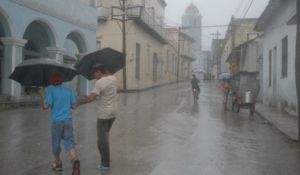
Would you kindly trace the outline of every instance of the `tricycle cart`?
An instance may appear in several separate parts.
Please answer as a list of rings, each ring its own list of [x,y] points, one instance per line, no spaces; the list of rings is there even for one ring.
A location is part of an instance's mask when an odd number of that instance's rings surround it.
[[[231,94],[232,110],[237,113],[239,113],[241,107],[242,108],[248,108],[250,112],[251,115],[253,115],[255,111],[255,107],[256,99],[259,93],[260,88],[259,81],[257,78],[258,72],[250,72],[242,71],[237,73],[236,73],[229,79],[231,86]]]

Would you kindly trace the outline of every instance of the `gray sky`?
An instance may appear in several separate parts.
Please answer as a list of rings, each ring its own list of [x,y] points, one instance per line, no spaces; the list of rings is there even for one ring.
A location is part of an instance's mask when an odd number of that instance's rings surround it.
[[[166,20],[169,25],[178,26],[181,22],[181,17],[184,13],[185,9],[189,4],[193,2],[199,9],[199,10],[202,15],[202,22],[204,26],[228,24],[232,15],[238,18],[242,18],[245,14],[247,10],[250,5],[252,0],[166,0],[167,4],[165,16],[166,16]],[[221,37],[225,37],[224,36],[226,28],[203,28],[203,38],[202,42],[203,46],[203,49],[208,50],[210,49],[210,44],[213,37],[210,33],[216,33],[217,29],[221,33],[222,33]],[[262,12],[265,8],[269,1],[270,0],[254,0],[246,16],[247,17],[259,17]]]

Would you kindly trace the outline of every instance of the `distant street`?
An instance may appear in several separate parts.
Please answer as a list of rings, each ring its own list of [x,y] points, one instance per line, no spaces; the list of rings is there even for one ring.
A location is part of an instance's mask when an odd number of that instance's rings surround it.
[[[81,162],[81,169],[82,175],[202,175],[299,175],[300,169],[300,148],[298,144],[291,142],[263,119],[257,116],[249,116],[248,110],[242,109],[239,115],[222,111],[222,97],[216,84],[210,83],[202,83],[199,103],[194,105],[189,83],[180,83],[153,89],[138,93],[119,93],[119,115],[112,128],[110,141],[111,145],[112,170],[105,173],[98,172],[95,168],[99,161],[99,154],[96,147],[96,108],[97,102],[80,108],[74,112],[74,126],[77,145]],[[50,134],[49,111],[45,112],[38,108],[24,108],[11,111],[0,112],[0,174],[7,175],[42,175],[55,174],[50,167],[52,160],[50,144]],[[71,175],[71,165],[67,155],[63,155],[63,175]]]

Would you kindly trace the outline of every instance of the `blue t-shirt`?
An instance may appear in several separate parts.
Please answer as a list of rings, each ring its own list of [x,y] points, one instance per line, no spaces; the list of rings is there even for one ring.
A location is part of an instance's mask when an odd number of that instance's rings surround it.
[[[75,97],[70,89],[60,86],[54,86],[47,89],[46,97],[44,102],[49,105],[50,105],[51,109],[51,120],[52,122],[61,121],[71,120],[72,119],[72,115],[71,106],[76,103],[76,97]]]

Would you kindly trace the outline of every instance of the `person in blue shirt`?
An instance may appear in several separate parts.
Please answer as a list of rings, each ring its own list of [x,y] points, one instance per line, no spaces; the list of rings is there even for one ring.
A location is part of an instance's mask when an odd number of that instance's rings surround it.
[[[65,87],[61,86],[63,79],[62,74],[54,73],[51,77],[51,82],[52,86],[47,89],[46,96],[44,101],[43,108],[45,110],[51,108],[51,124],[52,146],[52,150],[54,157],[54,161],[52,165],[52,169],[56,171],[62,171],[62,162],[60,157],[61,149],[60,144],[63,144],[67,152],[69,152],[71,159],[73,163],[73,174],[80,173],[79,167],[80,165],[75,148],[74,138],[73,134],[72,113],[72,109],[76,103],[76,98],[73,94],[71,90]]]

